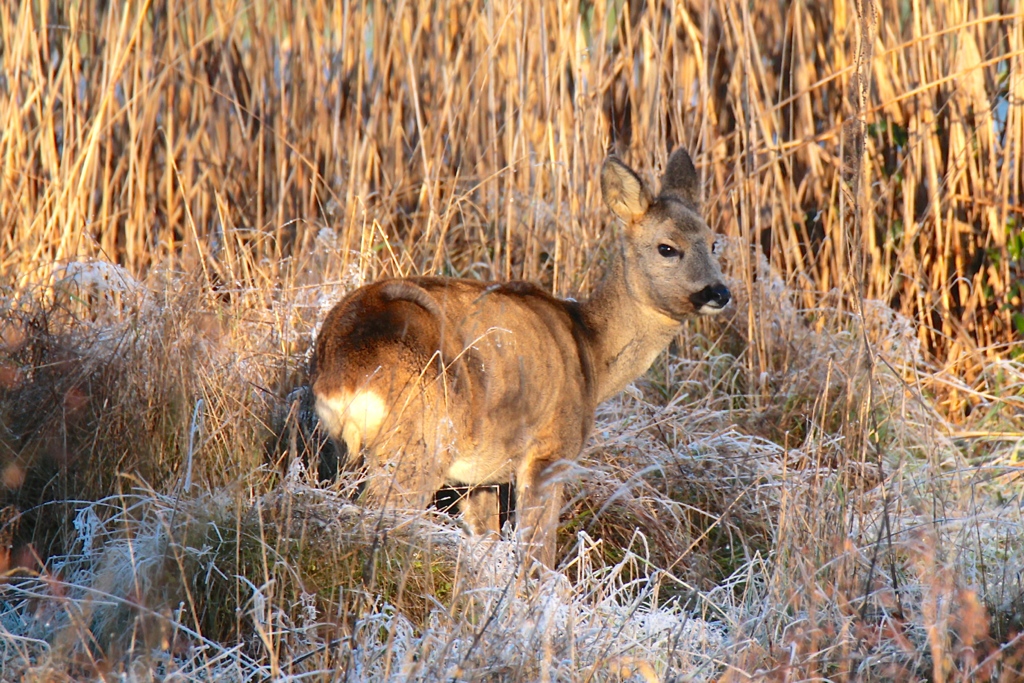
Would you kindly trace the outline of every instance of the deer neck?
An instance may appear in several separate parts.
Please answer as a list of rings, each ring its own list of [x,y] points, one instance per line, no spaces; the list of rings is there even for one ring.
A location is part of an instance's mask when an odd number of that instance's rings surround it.
[[[581,306],[583,318],[591,334],[588,339],[595,380],[597,403],[602,402],[619,392],[648,369],[658,354],[666,348],[680,329],[680,323],[657,310],[637,292],[631,291],[623,255],[620,250],[593,296]]]

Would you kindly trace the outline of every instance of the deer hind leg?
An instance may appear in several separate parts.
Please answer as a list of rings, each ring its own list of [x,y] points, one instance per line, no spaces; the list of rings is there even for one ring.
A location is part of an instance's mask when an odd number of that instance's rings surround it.
[[[517,471],[516,482],[516,510],[519,542],[524,549],[524,567],[529,569],[534,559],[550,568],[554,568],[556,559],[556,536],[563,495],[560,464],[564,462],[562,458],[529,454]]]
[[[496,535],[500,533],[500,512],[499,493],[496,486],[483,486],[470,489],[459,501],[459,508],[474,535]]]
[[[363,502],[371,507],[388,507],[404,509],[425,509],[443,482],[443,471],[439,466],[440,455],[415,428],[407,428],[403,425],[392,430],[380,442],[367,450],[366,457],[367,464],[366,481],[362,496]]]
[[[444,476],[452,459],[454,433],[442,401],[433,400],[431,393],[415,389],[415,395],[405,397],[391,414],[374,443],[367,450],[367,479],[363,497],[367,504],[378,507],[384,506],[409,509],[425,509],[444,482]]]
[[[383,457],[376,457],[381,453],[377,448],[367,459],[369,463],[365,487],[361,498],[369,507],[390,507],[404,509],[425,509],[443,483],[443,470],[436,466],[436,455],[421,441],[413,439],[400,448],[388,448]]]

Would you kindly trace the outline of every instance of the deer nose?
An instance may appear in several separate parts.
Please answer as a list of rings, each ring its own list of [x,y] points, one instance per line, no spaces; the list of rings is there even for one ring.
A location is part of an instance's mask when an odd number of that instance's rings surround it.
[[[691,302],[696,310],[703,313],[712,312],[716,312],[724,308],[728,304],[731,299],[731,295],[727,287],[721,284],[707,286],[690,297]]]

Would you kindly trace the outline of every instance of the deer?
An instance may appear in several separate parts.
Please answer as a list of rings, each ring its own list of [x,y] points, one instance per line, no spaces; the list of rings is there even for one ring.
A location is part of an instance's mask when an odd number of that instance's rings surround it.
[[[614,244],[605,274],[588,300],[559,299],[537,285],[522,281],[494,282],[429,276],[382,280],[355,289],[330,310],[317,337],[310,380],[319,422],[336,445],[367,472],[361,495],[366,505],[426,509],[443,486],[465,488],[457,507],[472,535],[499,535],[499,502],[496,485],[514,483],[517,535],[527,561],[555,568],[557,527],[566,473],[581,453],[594,423],[596,408],[644,373],[678,334],[686,317],[721,313],[732,299],[715,254],[716,237],[701,216],[699,178],[689,153],[681,146],[669,156],[656,196],[635,171],[614,155],[604,161],[599,179],[605,206],[625,225]]]

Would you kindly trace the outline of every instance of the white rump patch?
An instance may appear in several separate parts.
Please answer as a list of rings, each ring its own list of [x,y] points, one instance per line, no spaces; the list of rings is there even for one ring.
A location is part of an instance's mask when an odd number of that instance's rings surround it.
[[[316,396],[316,412],[332,438],[343,440],[351,453],[357,453],[362,444],[374,440],[387,414],[387,406],[380,396],[369,390],[363,390],[353,394],[346,392],[327,397]]]

